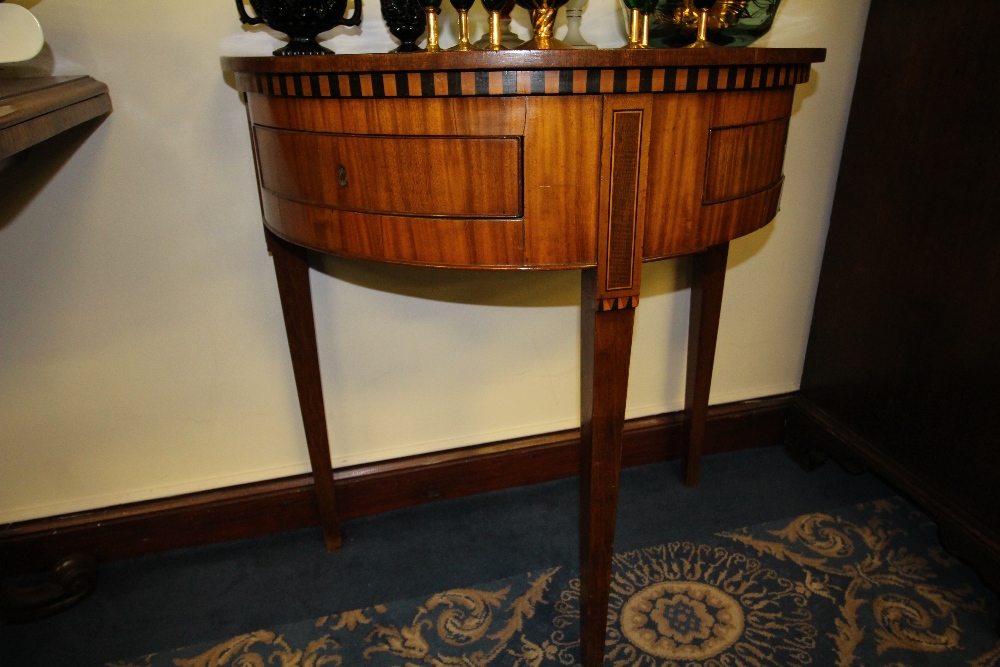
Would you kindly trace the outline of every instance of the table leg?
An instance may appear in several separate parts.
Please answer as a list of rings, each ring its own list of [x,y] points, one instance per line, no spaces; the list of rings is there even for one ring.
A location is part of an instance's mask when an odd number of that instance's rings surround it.
[[[265,228],[268,248],[272,254],[300,406],[326,545],[329,551],[340,549],[342,542],[335,506],[333,477],[322,391],[306,250],[281,239]]]
[[[694,486],[699,482],[701,459],[705,436],[708,402],[715,355],[729,245],[728,241],[710,248],[692,257],[692,276],[685,404],[685,445],[682,452],[682,465],[685,486]]]
[[[624,420],[635,308],[630,305],[620,309],[601,310],[595,297],[596,269],[583,270],[581,350],[581,655],[583,667],[595,667],[604,663],[605,638],[616,518]]]

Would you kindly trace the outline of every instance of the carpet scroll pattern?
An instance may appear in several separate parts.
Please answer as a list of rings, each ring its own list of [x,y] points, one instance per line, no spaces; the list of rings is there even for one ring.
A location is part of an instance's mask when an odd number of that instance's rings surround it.
[[[846,667],[916,667],[920,665],[1000,667],[1000,642],[996,638],[997,602],[969,570],[939,549],[934,524],[903,501],[894,497],[825,514],[811,514],[718,535],[700,542],[675,542],[616,555],[614,565],[605,664],[617,667],[796,667],[808,665]],[[414,600],[401,601],[241,635],[226,641],[112,663],[107,667],[354,667],[568,667],[579,664],[579,579],[565,568],[554,568]]]

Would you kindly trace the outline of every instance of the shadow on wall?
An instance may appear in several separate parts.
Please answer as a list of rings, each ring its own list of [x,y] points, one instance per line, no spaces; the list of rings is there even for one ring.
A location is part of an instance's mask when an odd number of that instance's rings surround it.
[[[0,192],[4,193],[0,200],[0,231],[7,227],[28,205],[74,154],[106,118],[96,118],[64,132],[14,155],[0,163]]]
[[[509,307],[567,307],[580,305],[580,270],[530,271],[483,271],[435,268],[388,264],[320,255],[313,255],[312,267],[323,274],[360,287],[416,298],[453,303]],[[683,258],[643,264],[643,298],[684,291],[690,287],[690,259]]]
[[[313,254],[311,258],[311,267],[322,274],[363,288],[416,298],[461,304],[512,307],[564,307],[580,305],[580,270],[525,270],[491,271],[437,268],[383,263]],[[690,288],[690,256],[643,263],[642,298],[682,292]],[[731,269],[754,257],[766,246],[773,232],[774,222],[731,243],[728,265]]]

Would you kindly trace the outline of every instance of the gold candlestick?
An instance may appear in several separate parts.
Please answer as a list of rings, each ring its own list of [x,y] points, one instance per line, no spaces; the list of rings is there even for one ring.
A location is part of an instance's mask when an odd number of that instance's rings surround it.
[[[439,36],[437,18],[438,8],[434,6],[426,6],[425,9],[427,16],[427,41],[426,52],[437,52],[441,50],[439,44]]]
[[[543,49],[572,49],[573,47],[553,37],[554,26],[557,10],[568,0],[517,0],[517,4],[530,11],[533,28],[533,38],[516,48],[520,50]]]
[[[708,12],[715,4],[715,0],[695,0],[694,4],[699,11],[698,32],[697,39],[691,44],[685,48],[710,48],[716,46],[707,40]]]
[[[489,43],[486,49],[491,50],[506,50],[506,47],[502,44],[501,15],[500,11],[489,11]]]
[[[471,51],[476,50],[470,40],[468,18],[468,9],[458,9],[458,43],[454,46],[446,50],[449,51]]]
[[[643,16],[639,8],[631,8],[629,11],[628,42],[624,48],[631,49],[636,49],[645,48],[642,42],[642,20]]]
[[[502,31],[501,16],[508,0],[482,0],[483,5],[489,14],[489,28],[486,39],[478,41],[476,47],[485,50],[506,50],[506,47],[502,44],[503,36]]]

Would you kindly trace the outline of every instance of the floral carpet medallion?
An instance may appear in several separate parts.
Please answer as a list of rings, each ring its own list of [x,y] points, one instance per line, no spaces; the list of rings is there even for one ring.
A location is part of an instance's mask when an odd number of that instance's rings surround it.
[[[718,535],[702,542],[676,542],[616,555],[612,582],[605,664],[616,667],[908,667],[927,666],[1000,667],[1000,642],[996,637],[997,602],[972,573],[939,548],[934,525],[902,500],[893,498],[824,514],[813,514]],[[540,572],[330,616],[243,635],[221,642],[114,663],[108,667],[305,667],[370,665],[374,667],[521,667],[571,666],[579,664],[579,578],[556,566]]]

